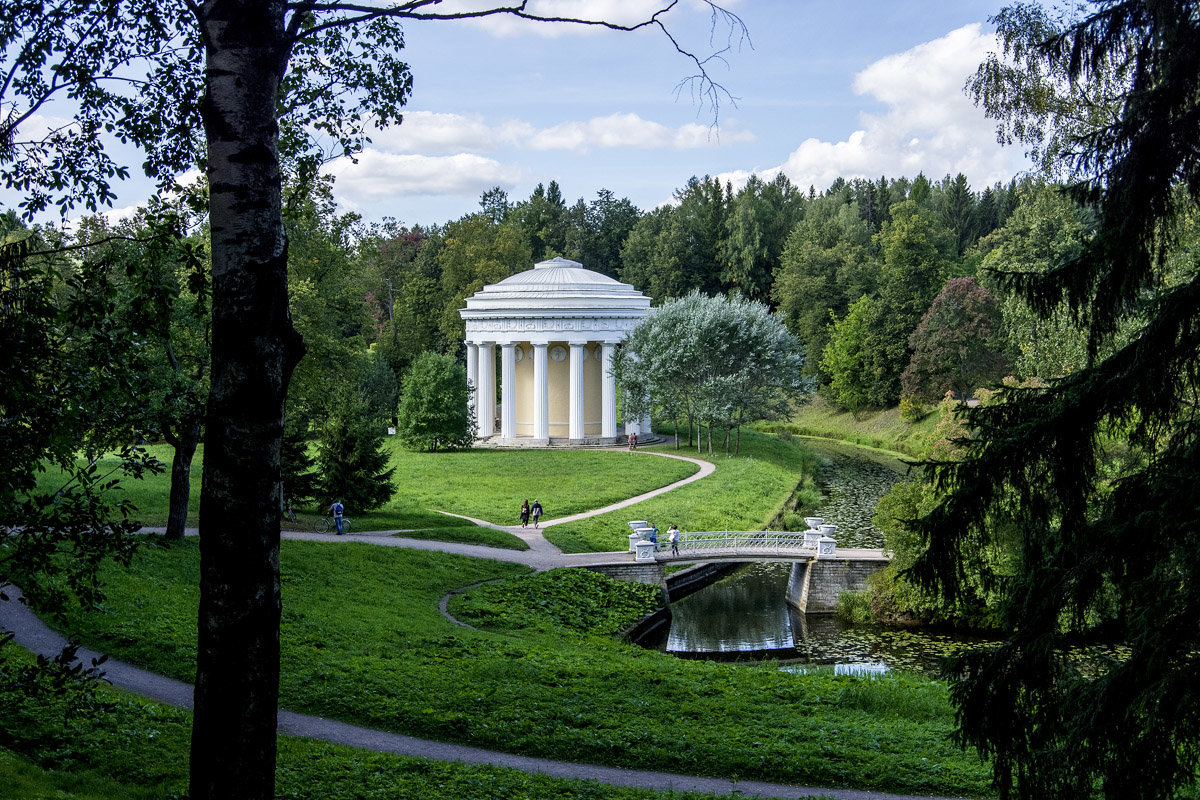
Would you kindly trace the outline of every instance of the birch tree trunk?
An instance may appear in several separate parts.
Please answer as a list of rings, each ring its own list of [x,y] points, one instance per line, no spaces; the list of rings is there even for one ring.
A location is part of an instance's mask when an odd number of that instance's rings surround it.
[[[285,3],[276,0],[208,0],[197,11],[206,46],[206,72],[202,114],[208,143],[213,303],[211,388],[207,411],[206,444],[200,513],[202,526],[198,651],[189,794],[193,800],[270,799],[274,794],[281,602],[279,572],[280,490],[279,456],[287,382],[304,348],[288,317],[286,286],[287,246],[282,217],[276,104],[289,53],[284,30]]]

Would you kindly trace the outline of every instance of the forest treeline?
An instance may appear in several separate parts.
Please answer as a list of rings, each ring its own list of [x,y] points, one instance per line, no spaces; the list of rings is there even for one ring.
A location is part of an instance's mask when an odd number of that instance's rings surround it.
[[[916,413],[952,391],[965,396],[1010,374],[1021,380],[1056,378],[1077,368],[1086,354],[1085,334],[1065,310],[1041,320],[1006,283],[1005,273],[1048,272],[1058,260],[1078,249],[1091,233],[1091,213],[1065,198],[1055,186],[1028,179],[974,190],[962,174],[932,182],[921,173],[914,178],[837,180],[823,192],[795,187],[783,174],[769,181],[753,176],[740,190],[711,177],[693,178],[674,193],[674,202],[642,214],[630,201],[603,189],[594,200],[567,203],[557,183],[537,187],[529,198],[512,202],[500,188],[483,194],[479,211],[439,226],[409,229],[393,221],[369,228],[358,242],[359,272],[366,283],[363,334],[398,375],[424,350],[458,354],[464,330],[458,311],[473,292],[546,258],[563,256],[634,286],[658,305],[696,290],[711,295],[738,295],[767,304],[806,347],[807,371],[829,389],[832,400],[847,409],[904,405]]]
[[[709,295],[739,295],[768,305],[806,348],[806,372],[827,388],[831,401],[851,410],[902,405],[917,414],[951,391],[962,397],[1011,375],[1022,381],[1056,378],[1077,369],[1086,357],[1086,331],[1065,309],[1041,319],[1004,280],[1007,273],[1046,272],[1083,245],[1092,230],[1092,215],[1052,185],[1028,179],[974,190],[962,174],[931,182],[921,173],[914,178],[837,180],[824,191],[798,189],[782,174],[768,181],[753,175],[740,190],[711,177],[692,178],[674,193],[674,202],[646,212],[608,190],[569,204],[555,181],[514,202],[498,187],[482,194],[478,211],[433,227],[406,226],[394,219],[368,225],[356,214],[338,212],[329,185],[293,187],[284,206],[289,242],[289,307],[307,349],[289,387],[287,431],[293,442],[315,436],[331,417],[351,416],[395,423],[403,376],[424,352],[462,358],[463,323],[458,313],[469,295],[547,258],[563,256],[634,286],[658,305],[696,290]],[[185,428],[197,439],[206,385],[206,223],[184,198],[169,204],[156,201],[130,219],[115,224],[98,217],[86,219],[70,233],[35,227],[36,252],[75,247],[52,256],[62,292],[72,282],[114,294],[119,325],[152,334],[137,352],[146,361],[145,414],[136,424],[159,439]],[[6,235],[23,229],[15,214],[2,217]]]

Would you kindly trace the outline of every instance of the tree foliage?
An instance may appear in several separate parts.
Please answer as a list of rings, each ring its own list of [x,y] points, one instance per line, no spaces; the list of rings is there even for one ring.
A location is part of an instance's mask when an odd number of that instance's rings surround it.
[[[764,305],[741,297],[713,298],[694,292],[651,311],[632,331],[614,358],[613,372],[622,391],[627,417],[637,418],[644,409],[643,398],[648,398],[659,418],[687,421],[689,432],[694,422],[708,427],[708,450],[712,451],[712,427],[721,425],[727,432],[725,447],[729,447],[728,432],[751,420],[783,418],[812,387],[802,373],[804,354],[797,341]]]
[[[406,447],[428,451],[469,446],[474,438],[474,421],[469,411],[467,378],[465,370],[453,357],[427,352],[418,357],[404,377],[398,419],[397,433]]]
[[[964,558],[998,536],[994,520],[1004,519],[1021,532],[1019,571],[1009,578],[984,572],[984,579],[1003,590],[1002,618],[1009,638],[991,651],[960,657],[954,667],[953,697],[959,708],[960,736],[991,759],[1001,796],[1164,798],[1195,782],[1200,759],[1200,697],[1195,680],[1200,641],[1200,561],[1197,557],[1200,426],[1194,409],[1200,386],[1200,274],[1192,251],[1188,270],[1171,276],[1183,213],[1194,207],[1200,187],[1200,128],[1200,6],[1183,0],[1098,3],[1087,17],[1029,45],[1029,63],[1083,91],[1096,84],[1119,87],[1114,116],[1089,118],[1080,128],[1058,129],[1054,152],[1067,154],[1074,198],[1097,208],[1097,233],[1053,270],[1014,280],[1036,310],[1046,315],[1063,305],[1089,326],[1088,364],[1047,387],[1008,390],[1002,402],[969,411],[966,421],[977,432],[960,461],[932,465],[944,499],[920,524],[928,546],[913,573],[951,600],[965,587]],[[1090,674],[1068,657],[1068,644],[1094,638],[1123,641],[1129,654],[1118,660],[1093,662]],[[1002,96],[1015,115],[1036,124],[1041,107],[1017,85]],[[1139,320],[1136,334],[1106,354],[1106,346],[1129,320]],[[1127,458],[1109,458],[1118,443]]]
[[[842,319],[834,317],[830,328],[829,341],[823,352],[821,364],[823,372],[830,377],[830,385],[838,405],[852,411],[857,411],[871,403],[871,388],[868,365],[866,358],[868,329],[871,320],[876,317],[876,303],[871,296],[864,295],[855,302]]]
[[[320,502],[339,500],[349,509],[368,510],[378,508],[397,492],[393,480],[395,469],[388,467],[389,457],[384,444],[384,429],[380,420],[372,415],[362,392],[354,386],[344,386],[336,389],[332,398],[331,411],[319,431],[316,459],[316,484]]]
[[[30,599],[54,614],[73,598],[89,606],[103,599],[97,568],[109,557],[126,564],[138,543],[132,505],[115,490],[121,477],[132,478],[163,467],[129,441],[118,452],[118,466],[104,473],[91,459],[79,459],[80,442],[106,443],[125,436],[115,433],[109,410],[127,400],[137,377],[129,367],[136,342],[124,328],[108,324],[116,308],[116,288],[103,276],[80,270],[69,273],[51,259],[45,237],[0,217],[0,392],[0,529],[4,543],[0,558],[0,599],[15,601],[8,593],[10,582],[36,573],[55,576],[45,583],[47,590]],[[65,477],[52,491],[38,492],[36,476],[50,464],[57,466]],[[58,557],[65,549],[75,556],[65,560]]]
[[[956,278],[947,282],[908,339],[913,356],[901,377],[904,392],[926,402],[935,401],[949,391],[964,399],[971,396],[975,389],[998,384],[1009,364],[1002,350],[1001,311],[994,297],[971,278]]]

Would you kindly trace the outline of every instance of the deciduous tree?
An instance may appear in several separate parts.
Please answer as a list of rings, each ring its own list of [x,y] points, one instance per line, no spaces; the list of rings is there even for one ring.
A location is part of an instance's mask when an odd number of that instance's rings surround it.
[[[975,390],[997,384],[1004,375],[1009,362],[1002,351],[1001,310],[997,301],[972,278],[956,278],[947,282],[909,338],[912,357],[901,378],[904,392],[926,402],[933,402],[952,390],[961,400],[970,397]]]
[[[714,298],[694,292],[653,310],[632,331],[614,359],[614,373],[624,397],[647,398],[669,419],[687,418],[690,431],[693,420],[708,427],[708,450],[712,452],[712,428],[717,424],[729,432],[745,421],[782,418],[813,386],[802,374],[804,354],[798,342],[763,304],[740,297]]]
[[[404,377],[398,417],[397,433],[406,447],[428,451],[469,446],[474,438],[474,423],[469,412],[466,370],[451,356],[427,352],[416,359]]]

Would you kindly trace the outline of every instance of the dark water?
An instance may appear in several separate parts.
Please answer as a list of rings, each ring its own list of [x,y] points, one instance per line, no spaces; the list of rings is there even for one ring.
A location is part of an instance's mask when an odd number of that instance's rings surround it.
[[[941,658],[960,648],[985,644],[986,640],[919,630],[890,629],[878,626],[848,626],[832,615],[802,615],[786,603],[785,596],[791,564],[783,562],[749,564],[707,588],[671,604],[672,622],[668,633],[645,645],[686,657],[731,660],[775,659],[786,665],[831,665],[845,672],[881,672],[889,670],[914,670],[936,675]]]
[[[883,548],[883,534],[871,522],[876,502],[898,481],[906,478],[908,467],[898,459],[883,453],[829,440],[805,438],[803,444],[819,456],[820,464],[816,478],[825,497],[813,516],[823,517],[827,523],[838,526],[834,537],[840,547]]]
[[[829,664],[843,671],[872,673],[898,669],[936,673],[941,658],[962,647],[978,646],[983,640],[923,631],[847,625],[831,615],[802,615],[787,604],[785,597],[791,564],[784,562],[751,564],[684,599],[672,603],[672,624],[658,641],[644,644],[687,657],[727,660],[773,658],[790,665]],[[871,522],[876,502],[895,482],[905,479],[909,468],[896,457],[847,444],[819,439],[804,439],[804,444],[818,454],[820,464],[817,479],[825,497],[814,514],[837,526],[834,537],[840,547],[883,547],[883,535]]]

